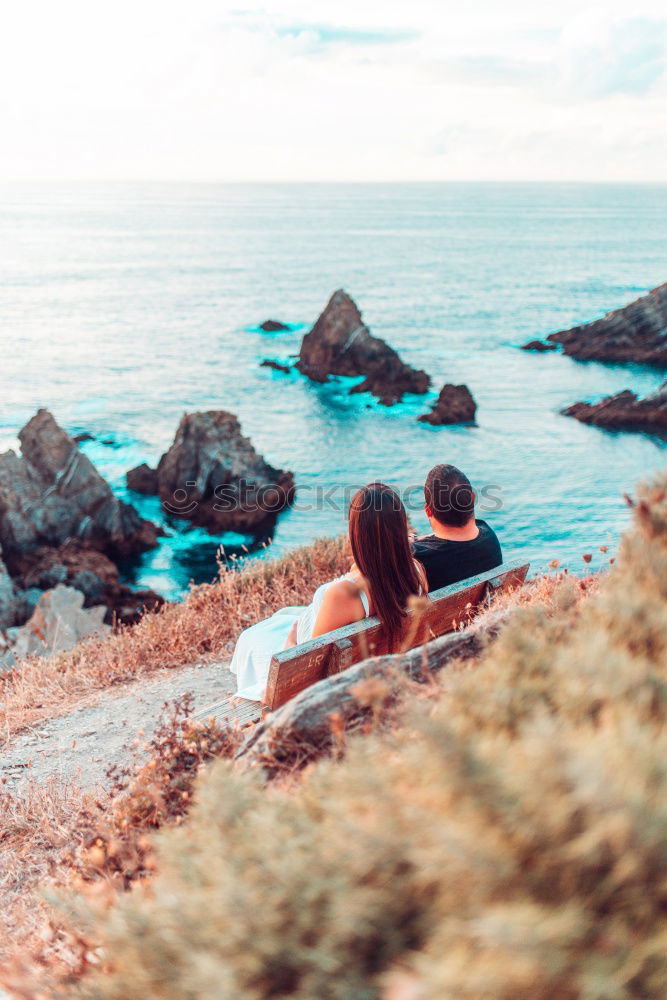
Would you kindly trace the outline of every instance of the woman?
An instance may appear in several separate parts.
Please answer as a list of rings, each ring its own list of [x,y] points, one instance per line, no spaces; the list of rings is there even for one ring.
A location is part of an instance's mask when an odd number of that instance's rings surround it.
[[[348,574],[320,586],[307,607],[291,607],[282,609],[269,618],[246,629],[238,639],[230,667],[237,676],[237,695],[246,699],[259,701],[263,699],[272,655],[283,649],[376,614],[382,622],[390,648],[394,647],[406,612],[409,596],[428,592],[423,570],[413,558],[409,541],[406,511],[397,493],[383,483],[374,483],[359,490],[352,499],[349,512],[349,537],[355,562]]]

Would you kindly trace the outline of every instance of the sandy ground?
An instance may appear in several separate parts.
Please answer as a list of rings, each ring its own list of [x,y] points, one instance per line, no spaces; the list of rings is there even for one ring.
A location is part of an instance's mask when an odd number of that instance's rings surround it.
[[[222,662],[154,672],[149,677],[100,695],[97,700],[64,716],[52,719],[18,735],[0,751],[0,773],[5,789],[20,793],[22,786],[55,777],[74,782],[81,788],[92,790],[106,784],[106,771],[112,765],[126,766],[141,758],[141,746],[153,733],[163,705],[188,692],[193,692],[195,711],[200,711],[233,693],[236,679]]]

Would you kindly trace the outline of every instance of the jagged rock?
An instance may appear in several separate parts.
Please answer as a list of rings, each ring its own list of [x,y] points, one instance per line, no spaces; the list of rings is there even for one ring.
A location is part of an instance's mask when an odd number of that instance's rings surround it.
[[[126,473],[126,478],[127,485],[130,490],[145,495],[157,495],[158,491],[157,470],[151,469],[146,463],[142,464]]]
[[[637,430],[656,433],[664,433],[667,429],[667,381],[655,394],[641,399],[632,391],[626,390],[593,404],[582,402],[576,403],[562,411],[564,415],[572,416],[583,422],[610,429],[629,430]]]
[[[522,346],[522,350],[538,352],[548,352],[557,350],[557,345],[554,343],[546,343],[543,341],[537,340],[533,340]]]
[[[0,541],[7,554],[26,552],[41,545],[59,546],[68,538],[75,538],[89,546],[118,555],[145,551],[156,546],[158,529],[140,516],[133,507],[118,500],[109,486],[69,436],[61,429],[48,411],[41,408],[19,434],[22,455],[18,456],[11,450],[0,455]]]
[[[273,360],[266,359],[261,362],[260,366],[265,367],[284,373],[288,374],[292,371],[289,365],[283,364]]]
[[[282,332],[290,330],[290,326],[279,321],[269,319],[260,324],[260,329],[266,332]]]
[[[547,339],[550,343],[561,345],[565,353],[579,360],[595,360],[611,362],[630,362],[660,366],[667,366],[667,282],[624,307],[609,313],[594,322],[550,335]]]
[[[5,629],[14,625],[17,614],[17,597],[13,583],[2,557],[2,550],[0,547],[0,629]]]
[[[119,621],[124,624],[134,624],[142,615],[144,611],[156,611],[165,601],[161,596],[150,590],[134,591],[128,586],[119,582],[119,572],[115,564],[106,556],[75,541],[70,541],[57,548],[42,546],[29,552],[13,556],[8,566],[16,583],[27,594],[54,588],[59,584],[65,584],[80,591],[84,597],[86,607],[105,604],[107,622]],[[23,613],[18,619],[23,622],[30,615]]]
[[[32,617],[18,632],[12,651],[17,660],[30,656],[43,656],[72,649],[80,640],[94,636],[102,637],[110,631],[110,627],[103,622],[107,607],[102,606],[83,609],[83,595],[73,588],[61,585],[44,593]]]
[[[242,435],[238,419],[224,410],[184,414],[171,447],[162,457],[157,470],[159,494],[165,509],[175,516],[189,520],[214,532],[236,531],[260,536],[272,530],[279,512],[293,501],[294,482],[292,473],[271,467],[255,450],[248,438]]]
[[[351,392],[371,391],[385,406],[400,401],[405,393],[423,394],[429,389],[430,379],[426,372],[414,369],[402,361],[397,352],[381,339],[373,336],[363,322],[361,314],[351,297],[343,290],[338,290],[332,296],[328,304],[309,333],[304,336],[297,365],[298,370],[315,382],[326,382],[330,375],[347,376],[365,376],[364,382],[352,388]]]
[[[475,422],[476,404],[467,386],[461,385],[445,384],[440,392],[438,398],[431,411],[419,417],[419,422],[428,423],[434,425],[445,425]]]

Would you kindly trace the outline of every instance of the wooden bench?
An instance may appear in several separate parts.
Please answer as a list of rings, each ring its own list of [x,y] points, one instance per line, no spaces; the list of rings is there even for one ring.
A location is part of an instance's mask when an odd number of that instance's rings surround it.
[[[311,685],[371,656],[389,653],[386,638],[378,618],[373,616],[276,653],[272,659],[263,703],[252,702],[232,697],[216,703],[197,713],[195,718],[202,720],[214,715],[219,722],[227,721],[245,728],[258,722],[265,712],[274,710]],[[494,593],[516,588],[524,582],[529,565],[515,562],[504,564],[489,572],[433,592],[408,614],[401,638],[395,651],[408,650],[467,624],[476,611],[490,600]]]

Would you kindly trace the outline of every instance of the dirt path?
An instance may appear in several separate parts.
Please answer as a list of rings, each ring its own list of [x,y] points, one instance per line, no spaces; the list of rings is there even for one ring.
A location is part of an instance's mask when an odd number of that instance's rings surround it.
[[[96,701],[69,714],[52,719],[20,734],[0,751],[0,778],[5,782],[4,787],[17,793],[28,783],[41,782],[51,777],[59,777],[90,790],[105,784],[105,773],[112,764],[123,766],[131,764],[136,751],[134,745],[139,733],[139,743],[152,736],[164,701],[172,701],[188,691],[194,694],[196,712],[234,692],[236,680],[223,663],[213,664],[160,671],[109,693],[102,692]]]

